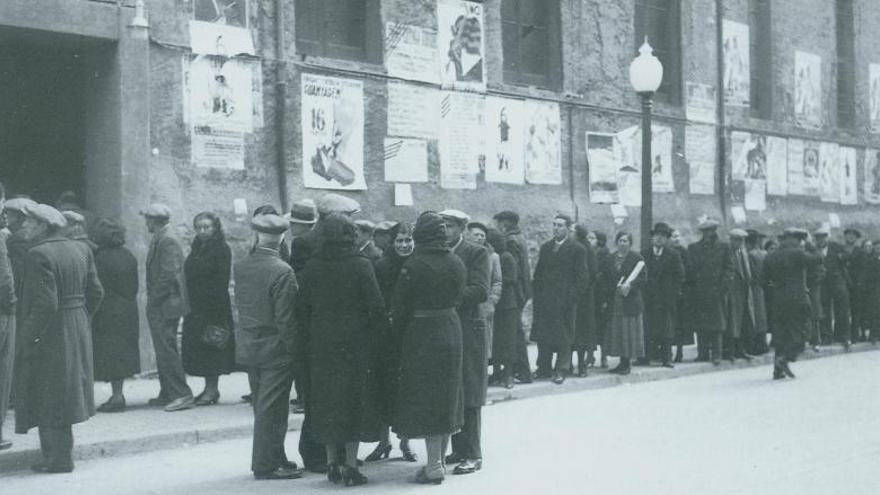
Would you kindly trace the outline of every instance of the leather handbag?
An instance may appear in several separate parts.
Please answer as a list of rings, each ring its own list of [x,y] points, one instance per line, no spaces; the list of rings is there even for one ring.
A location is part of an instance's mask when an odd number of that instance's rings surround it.
[[[223,327],[215,325],[207,325],[202,335],[202,341],[209,346],[218,349],[225,349],[230,343],[232,336],[232,331]]]

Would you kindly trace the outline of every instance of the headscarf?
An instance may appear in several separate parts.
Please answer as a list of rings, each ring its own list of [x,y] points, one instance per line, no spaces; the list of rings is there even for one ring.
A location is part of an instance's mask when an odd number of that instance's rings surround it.
[[[93,235],[94,241],[100,248],[114,248],[123,246],[125,243],[126,229],[122,224],[114,220],[106,218],[101,218],[94,227]]]
[[[425,247],[443,247],[446,243],[446,230],[445,221],[438,213],[431,211],[420,214],[413,232],[413,238],[416,244],[417,249]]]
[[[207,239],[203,239],[196,235],[191,246],[191,251],[192,255],[197,257],[208,254],[218,247],[225,245],[225,237],[220,219],[217,215],[211,212],[205,211],[196,215],[193,220],[194,227],[200,220],[207,219],[212,222],[214,233]]]

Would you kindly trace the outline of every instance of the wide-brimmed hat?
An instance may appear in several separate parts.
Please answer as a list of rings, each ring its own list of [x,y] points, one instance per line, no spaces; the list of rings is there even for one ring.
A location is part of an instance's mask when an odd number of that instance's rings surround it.
[[[289,223],[312,224],[317,223],[317,212],[315,204],[311,199],[304,199],[293,203],[289,212],[284,215],[284,218],[288,220]]]

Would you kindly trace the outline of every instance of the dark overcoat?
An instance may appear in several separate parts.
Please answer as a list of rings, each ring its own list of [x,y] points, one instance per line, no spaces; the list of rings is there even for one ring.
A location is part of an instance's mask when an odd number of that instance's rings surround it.
[[[506,234],[508,249],[515,258],[518,265],[519,283],[523,294],[522,307],[533,297],[532,277],[532,273],[528,247],[526,243],[523,235],[519,229],[514,229]]]
[[[8,234],[5,229],[0,229],[0,428],[4,423],[7,414],[12,382],[13,368],[15,353],[15,334],[16,328],[15,313],[16,299],[14,278],[7,253],[7,242]]]
[[[676,307],[675,337],[674,341],[676,345],[690,345],[694,344],[694,330],[691,326],[691,322],[688,320],[685,308],[686,303],[684,287],[684,282],[687,278],[687,248],[679,245],[668,246],[677,252],[682,262],[683,274],[682,285],[679,291]]]
[[[395,287],[392,302],[393,331],[402,344],[398,371],[396,375],[399,395],[406,400],[395,400],[392,427],[397,434],[407,438],[418,438],[430,435],[447,435],[457,432],[464,424],[464,398],[462,382],[462,327],[455,308],[461,304],[467,278],[467,272],[463,262],[446,247],[418,247],[406,262]]]
[[[300,236],[295,237],[291,242],[288,251],[288,256],[286,260],[298,275],[304,269],[307,263],[312,256],[316,249],[317,243],[317,234],[315,229],[312,229]]]
[[[768,255],[765,261],[763,277],[764,288],[772,291],[772,298],[774,306],[772,328],[774,345],[777,351],[802,347],[806,334],[807,325],[810,315],[810,301],[805,281],[807,272],[811,267],[820,264],[822,260],[820,254],[808,253],[798,247],[783,247]]]
[[[384,341],[380,346],[380,357],[382,362],[379,369],[378,392],[380,396],[386,421],[390,424],[392,419],[393,407],[397,394],[397,378],[399,363],[401,342],[399,333],[388,331],[384,337]],[[391,303],[396,285],[405,262],[411,257],[400,257],[393,249],[389,249],[374,266],[377,280],[383,300],[386,304],[386,311],[389,315],[389,325],[392,308]]]
[[[866,327],[873,331],[880,331],[880,258],[876,252],[866,256],[863,267],[863,282],[862,287],[866,303],[864,317]],[[880,250],[880,246],[874,249]]]
[[[596,343],[599,345],[606,345],[607,339],[607,335],[613,311],[613,304],[615,289],[617,282],[614,277],[615,269],[613,256],[607,247],[603,247],[596,250],[598,270],[594,293],[595,310],[596,320]]]
[[[376,246],[372,241],[370,241],[359,249],[359,254],[365,257],[369,260],[374,264],[378,262],[383,257],[383,253],[381,249]]]
[[[92,253],[83,244],[55,235],[50,235],[35,242],[27,254],[21,314],[23,345],[17,358],[22,362],[21,373],[16,374],[16,433],[24,433],[36,426],[65,426],[85,421],[95,414],[93,372],[92,339],[89,319],[101,303],[104,291],[98,278]]]
[[[767,255],[766,251],[759,249],[754,249],[749,251],[749,255],[752,271],[752,291],[754,299],[754,333],[762,336],[767,333],[768,329],[766,300],[766,296],[763,287],[763,279],[764,263]]]
[[[586,252],[585,260],[586,264],[586,275],[584,281],[584,286],[577,302],[575,334],[573,345],[579,349],[592,350],[598,344],[596,326],[597,325],[595,295],[596,284],[599,272],[598,258],[594,249],[588,244],[582,244]]]
[[[380,440],[383,422],[376,382],[379,376],[381,347],[387,327],[387,315],[371,261],[350,249],[330,249],[322,250],[313,255],[302,272],[300,290],[295,300],[295,312],[299,338],[306,351],[311,390],[316,392],[310,396],[310,411],[313,420],[311,431],[314,440],[324,444]]]
[[[481,407],[485,404],[488,381],[488,345],[486,341],[486,322],[481,315],[480,304],[488,299],[490,279],[490,269],[488,251],[483,247],[462,239],[453,251],[463,262],[467,271],[467,279],[462,298],[457,310],[461,322],[463,354],[462,373],[465,407],[470,408]]]
[[[104,300],[92,319],[95,379],[99,381],[108,381],[124,379],[140,372],[138,294],[139,284],[137,260],[129,250],[122,246],[101,246],[95,252],[95,261],[98,277],[105,291]]]
[[[166,320],[180,318],[189,312],[185,290],[183,267],[184,259],[183,249],[178,239],[173,236],[168,225],[154,234],[148,253],[146,264],[146,274],[147,306],[148,318],[159,318]]]
[[[574,341],[577,304],[587,285],[586,249],[573,238],[568,238],[554,251],[556,241],[552,239],[541,246],[533,279],[534,301],[534,310],[531,340],[554,349],[569,349]]]
[[[190,254],[185,261],[184,267],[187,292],[189,298],[190,312],[183,320],[182,361],[186,373],[195,376],[213,376],[233,372],[235,365],[234,337],[224,348],[219,349],[203,342],[202,337],[208,325],[214,325],[233,331],[233,326],[229,286],[231,271],[231,251],[228,244],[221,238],[214,238],[207,242],[196,241]]]
[[[644,290],[645,316],[645,333],[649,340],[660,342],[664,339],[673,339],[676,333],[678,301],[682,285],[684,281],[684,271],[683,262],[675,249],[667,246],[662,251],[659,257],[655,255],[653,248],[641,254],[645,262],[645,272],[646,276]]]
[[[520,288],[520,280],[517,260],[510,251],[505,251],[500,254],[500,260],[502,280],[502,288],[500,297],[495,307],[495,313],[493,323],[493,357],[499,364],[511,364],[515,359],[517,338],[519,334],[519,328],[521,315],[520,304],[524,297]]]
[[[751,260],[745,248],[741,250],[732,250],[734,269],[734,273],[728,297],[728,316],[726,334],[733,338],[742,338],[750,335],[755,327],[755,298],[753,290],[755,283],[755,275]]]
[[[726,299],[733,277],[733,256],[729,245],[716,239],[705,239],[689,245],[686,263],[686,299],[688,303],[686,307],[692,327],[697,333],[715,334],[724,332],[726,327],[725,308]]]

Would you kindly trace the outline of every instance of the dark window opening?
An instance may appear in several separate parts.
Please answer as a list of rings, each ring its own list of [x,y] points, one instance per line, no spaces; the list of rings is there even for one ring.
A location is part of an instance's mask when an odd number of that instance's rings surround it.
[[[636,0],[635,9],[635,56],[646,37],[654,51],[654,55],[660,60],[664,68],[663,80],[657,93],[658,99],[677,105],[681,104],[681,39],[680,0]]]
[[[382,62],[380,0],[296,0],[295,7],[296,46],[299,53],[308,55],[374,63],[378,64]]]
[[[559,0],[503,0],[501,8],[504,69],[504,81],[508,83],[552,89],[558,89],[561,85],[561,36]]]
[[[772,25],[771,0],[749,0],[750,61],[750,104],[752,117],[768,120],[772,118],[773,61]]]
[[[837,66],[837,122],[840,127],[853,127],[855,123],[855,68],[854,39],[854,13],[852,0],[837,0],[836,5]]]

